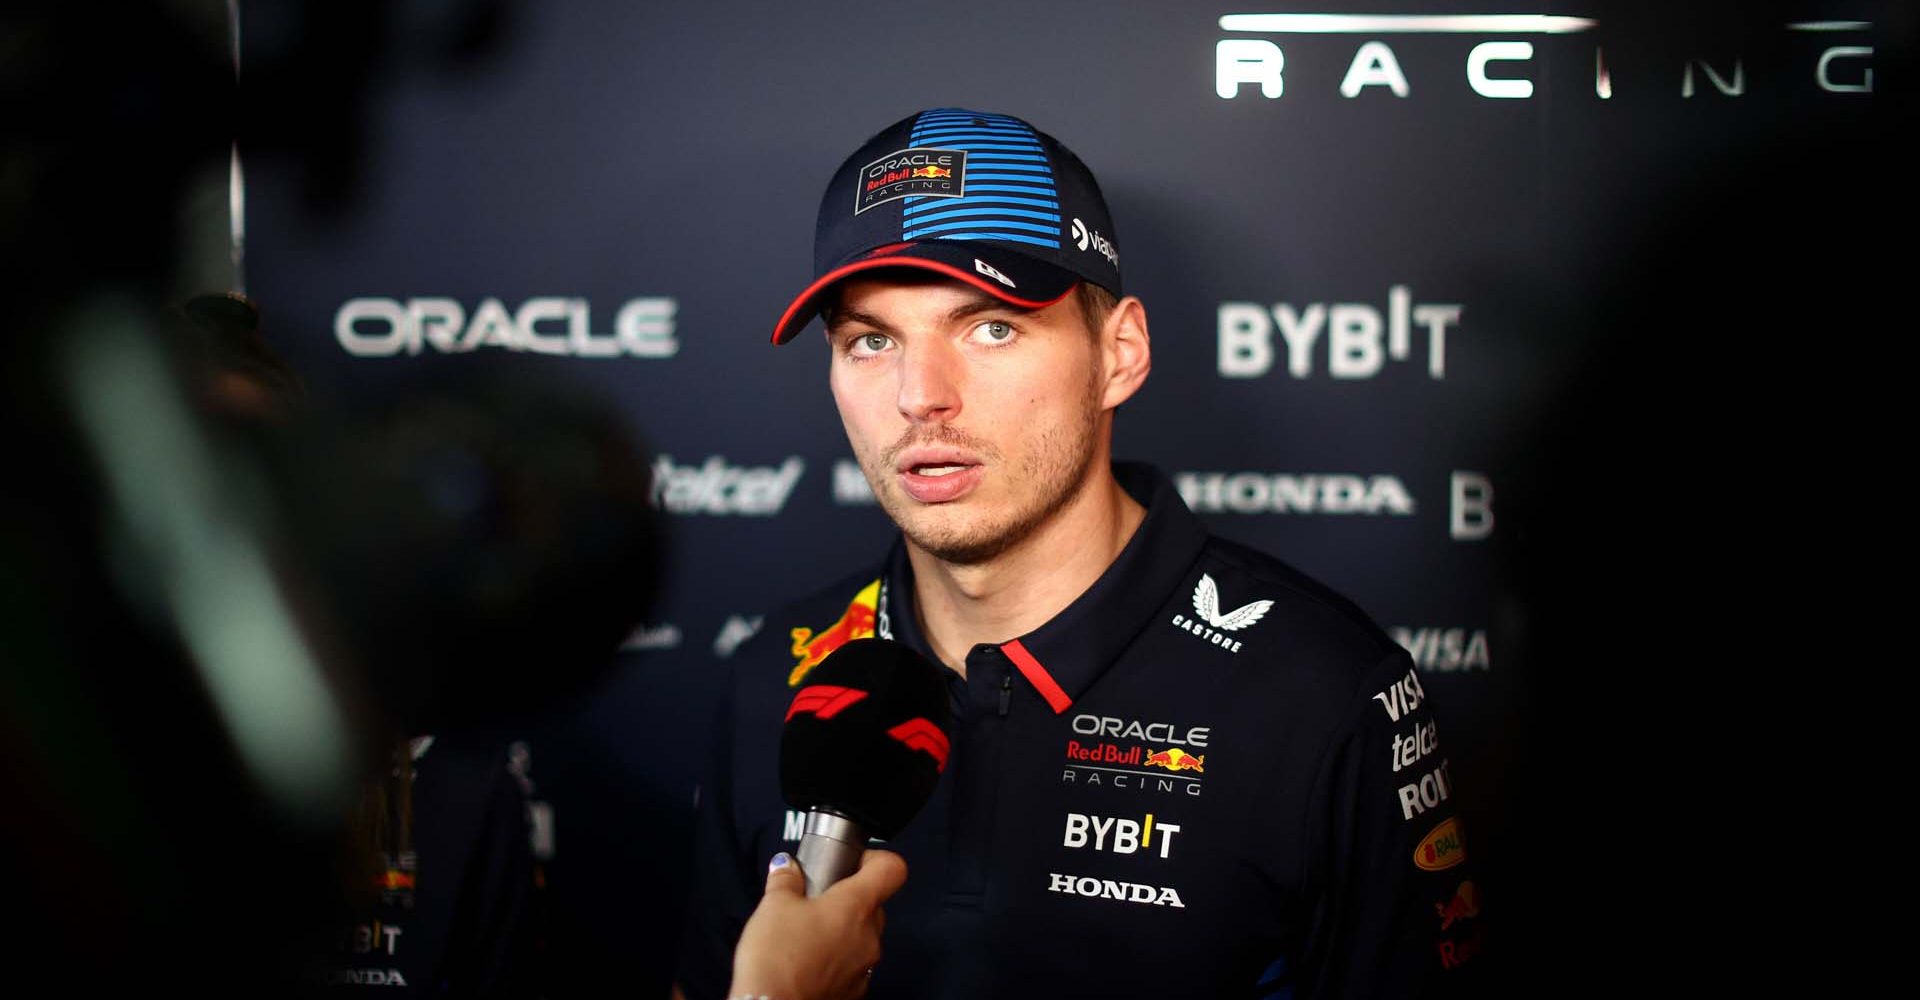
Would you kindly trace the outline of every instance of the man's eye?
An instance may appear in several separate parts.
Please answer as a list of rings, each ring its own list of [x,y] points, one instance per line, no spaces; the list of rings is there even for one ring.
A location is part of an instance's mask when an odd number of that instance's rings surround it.
[[[879,353],[887,349],[891,345],[888,336],[876,333],[868,333],[854,337],[850,344],[850,352],[859,355],[867,355]]]
[[[1005,342],[1013,336],[1015,331],[1011,325],[1003,321],[994,320],[981,323],[975,329],[975,333],[981,338],[990,343],[998,343]]]

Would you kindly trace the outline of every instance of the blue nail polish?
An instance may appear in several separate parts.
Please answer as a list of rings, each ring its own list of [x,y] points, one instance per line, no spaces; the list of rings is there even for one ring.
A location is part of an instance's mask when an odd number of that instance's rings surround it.
[[[779,870],[787,867],[791,862],[790,856],[784,852],[774,854],[769,863],[769,871]]]

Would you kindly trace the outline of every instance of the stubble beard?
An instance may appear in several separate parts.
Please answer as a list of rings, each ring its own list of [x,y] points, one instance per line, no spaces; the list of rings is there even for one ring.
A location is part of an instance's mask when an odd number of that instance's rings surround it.
[[[863,458],[863,469],[882,507],[911,543],[948,564],[971,567],[992,561],[1031,536],[1077,496],[1095,456],[1095,435],[1100,416],[1096,370],[1089,382],[1082,419],[1070,425],[1049,428],[1018,466],[1018,482],[1032,485],[1032,491],[1012,498],[1020,507],[1003,513],[987,512],[969,523],[954,525],[938,517],[920,518],[930,510],[900,492],[893,475],[897,456],[909,446],[939,444],[965,448],[985,460],[991,469],[1000,470],[998,450],[960,430],[943,424],[910,430],[869,465]]]

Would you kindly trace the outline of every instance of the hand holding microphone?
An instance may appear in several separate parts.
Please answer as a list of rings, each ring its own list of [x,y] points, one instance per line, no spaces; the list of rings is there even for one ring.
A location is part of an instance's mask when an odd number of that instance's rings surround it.
[[[801,866],[784,854],[777,855],[769,869],[765,894],[744,928],[735,952],[730,997],[761,996],[790,1000],[860,997],[865,993],[870,972],[881,956],[880,940],[885,920],[881,905],[903,885],[908,871],[899,856],[883,850],[867,850],[858,870],[817,897],[809,899]]]
[[[788,707],[782,735],[780,770],[783,793],[789,804],[808,813],[795,860],[779,854],[770,868],[765,894],[745,926],[735,953],[731,996],[767,996],[787,1000],[861,996],[879,956],[884,914],[879,907],[905,883],[906,864],[894,853],[866,848],[869,837],[894,838],[928,799],[946,765],[949,751],[950,702],[943,670],[907,647],[889,640],[865,639],[847,643],[812,670]]]
[[[838,648],[807,675],[787,710],[781,741],[780,780],[787,804],[807,813],[797,856],[806,874],[808,895],[815,896],[857,869],[869,838],[894,838],[931,795],[948,761],[951,711],[945,671],[903,644],[879,638],[853,640]]]

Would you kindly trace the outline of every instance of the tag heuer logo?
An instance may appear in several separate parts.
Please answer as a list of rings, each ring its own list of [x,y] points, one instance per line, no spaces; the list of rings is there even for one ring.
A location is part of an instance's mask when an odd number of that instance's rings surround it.
[[[1261,620],[1273,605],[1273,600],[1256,600],[1223,615],[1220,611],[1220,602],[1217,584],[1209,575],[1203,574],[1197,584],[1192,600],[1196,617],[1190,618],[1182,614],[1174,614],[1171,624],[1235,654],[1240,651],[1242,643],[1227,635],[1247,628]]]

